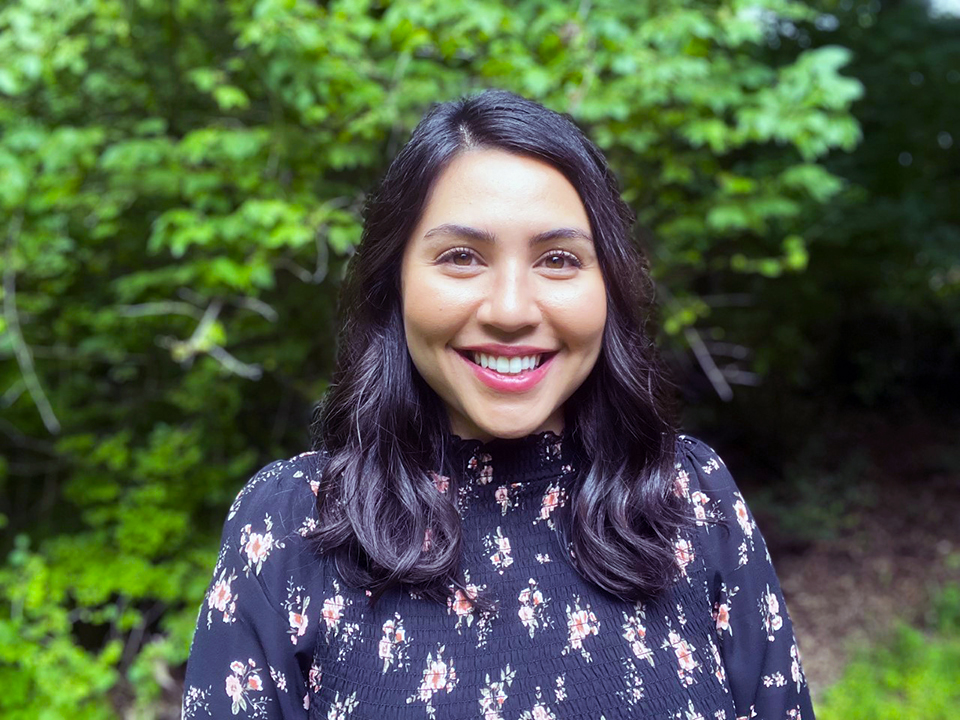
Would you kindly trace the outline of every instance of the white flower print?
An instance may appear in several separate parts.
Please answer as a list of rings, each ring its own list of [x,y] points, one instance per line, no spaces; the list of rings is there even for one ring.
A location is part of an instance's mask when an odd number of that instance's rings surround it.
[[[502,575],[506,569],[512,565],[514,561],[509,538],[503,535],[502,528],[498,526],[495,532],[485,536],[484,541],[487,551],[493,553],[489,556],[491,562],[496,570]]]
[[[705,720],[704,716],[699,712],[695,708],[693,704],[692,700],[688,700],[688,707],[686,711],[685,710],[684,720]]]
[[[258,576],[262,568],[263,564],[275,548],[285,548],[284,543],[275,541],[272,532],[273,523],[270,515],[265,515],[264,526],[264,532],[254,532],[251,523],[247,524],[242,528],[240,538],[240,546],[245,557],[244,573],[248,578],[252,569]]]
[[[455,669],[452,662],[444,661],[443,654],[445,650],[445,645],[439,645],[435,657],[433,653],[428,653],[419,689],[414,695],[405,699],[408,704],[419,701],[425,702],[427,714],[430,718],[435,718],[436,710],[433,706],[433,697],[441,691],[449,693],[456,687],[457,681]]]
[[[629,643],[631,650],[637,659],[648,662],[652,667],[654,663],[653,651],[646,643],[645,613],[642,604],[638,603],[635,607],[635,612],[632,616],[626,612],[623,613],[624,620],[622,636]]]
[[[333,579],[332,583],[334,595],[326,598],[323,603],[321,615],[325,628],[325,638],[329,644],[334,637],[340,641],[337,650],[338,660],[342,661],[352,648],[360,632],[359,622],[341,622],[347,609],[351,606],[352,602],[344,597],[338,582]]]
[[[356,697],[356,691],[341,701],[339,692],[335,692],[335,698],[328,711],[327,720],[346,720],[358,706],[359,702]]]
[[[687,577],[687,566],[694,560],[695,556],[694,550],[692,544],[685,538],[680,537],[674,542],[674,549],[676,562],[681,572],[682,576]]]
[[[777,595],[771,591],[768,584],[766,590],[759,602],[768,641],[772,642],[775,641],[775,632],[781,629],[783,625],[783,620],[780,614],[780,607]]]
[[[694,671],[700,667],[694,655],[696,648],[683,638],[674,630],[669,630],[667,640],[664,641],[662,648],[672,648],[676,657],[678,668],[678,676],[683,684],[687,685],[691,685],[695,682]]]
[[[199,710],[203,711],[208,717],[212,716],[209,705],[209,701],[212,688],[203,689],[193,686],[189,686],[183,696],[181,716],[182,720],[194,720]]]
[[[766,675],[762,676],[762,681],[765,687],[784,687],[787,683],[785,678],[782,673],[776,672],[770,675]]]
[[[713,472],[720,469],[721,465],[718,458],[712,456],[707,462],[707,464],[702,466],[702,470],[703,470],[705,474],[709,475]]]
[[[394,618],[386,620],[381,629],[382,635],[378,646],[379,656],[384,662],[382,673],[387,672],[393,664],[396,670],[408,667],[407,655],[410,644],[410,640],[407,636],[400,613],[395,613]]]
[[[287,692],[287,682],[285,674],[268,665],[270,675],[278,691],[283,692]]]
[[[708,637],[708,641],[714,666],[714,675],[723,688],[725,692],[729,692],[726,683],[726,672],[724,664],[718,648],[712,637]]]
[[[259,669],[252,658],[245,662],[238,660],[230,662],[230,671],[225,680],[225,692],[231,700],[231,711],[235,716],[242,710],[246,711],[249,716],[255,718],[266,717],[266,705],[267,699],[262,695],[263,685]]]
[[[566,491],[558,484],[551,484],[546,490],[542,498],[540,513],[532,523],[535,525],[544,520],[550,529],[555,529],[555,523],[552,514],[559,508],[565,506],[566,502]]]
[[[795,641],[791,645],[790,651],[791,659],[791,680],[795,683],[797,691],[800,692],[802,686],[805,682],[804,674],[802,669],[799,648]]]
[[[232,571],[227,576],[227,570],[223,569],[210,589],[207,596],[208,611],[207,616],[207,628],[211,628],[214,609],[219,613],[224,623],[229,624],[235,622],[236,598],[231,584],[236,580],[236,574]]]
[[[568,642],[560,654],[565,655],[574,650],[579,651],[586,661],[590,662],[592,658],[591,654],[584,648],[584,640],[592,635],[596,636],[599,631],[600,623],[588,603],[584,603],[585,607],[581,607],[581,598],[575,594],[573,608],[568,604],[566,608],[568,631]]]
[[[555,679],[555,698],[558,703],[563,701],[567,698],[565,683],[565,675],[562,674]]]
[[[523,589],[518,596],[520,605],[518,615],[522,623],[529,633],[531,640],[535,635],[536,631],[541,628],[550,626],[552,622],[551,618],[547,615],[546,610],[549,601],[544,596],[535,579],[531,578],[528,581],[528,587]]]
[[[557,720],[557,716],[553,711],[543,700],[541,688],[537,687],[535,692],[536,702],[532,708],[521,713],[518,720]],[[562,681],[559,683],[562,685]]]
[[[484,720],[503,720],[501,709],[507,698],[506,690],[512,683],[517,672],[508,665],[500,673],[499,681],[492,681],[489,673],[486,674],[484,686],[482,687],[479,702]]]
[[[537,553],[535,557],[536,561],[541,564],[544,564],[552,562],[550,555],[546,553]]]
[[[694,492],[690,496],[690,502],[693,508],[697,526],[704,526],[708,515],[706,507],[710,501],[708,496],[699,490]]]
[[[617,695],[631,707],[636,706],[645,696],[645,692],[642,677],[639,670],[633,660],[629,658],[625,658],[621,661],[625,669],[624,680],[625,688],[617,692]]]
[[[309,624],[308,618],[306,613],[310,603],[310,597],[306,595],[303,587],[295,586],[292,577],[287,583],[287,599],[284,606],[288,614],[290,640],[293,645],[297,645],[298,639],[304,635]]]

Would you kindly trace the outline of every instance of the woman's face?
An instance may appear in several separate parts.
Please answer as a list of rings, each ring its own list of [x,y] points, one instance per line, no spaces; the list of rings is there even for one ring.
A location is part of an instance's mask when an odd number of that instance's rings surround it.
[[[437,179],[422,216],[405,247],[401,271],[401,288],[406,341],[415,367],[448,408],[452,431],[463,438],[489,439],[522,437],[534,432],[563,430],[563,405],[590,373],[599,355],[606,316],[606,294],[586,212],[577,191],[558,170],[536,159],[484,148],[458,155]]]

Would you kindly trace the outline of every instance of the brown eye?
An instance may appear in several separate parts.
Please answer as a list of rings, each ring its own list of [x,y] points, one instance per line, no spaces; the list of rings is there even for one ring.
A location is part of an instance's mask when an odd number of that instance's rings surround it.
[[[454,254],[450,258],[454,265],[461,266],[469,266],[472,261],[472,256],[469,252],[461,251]]]
[[[566,256],[559,254],[554,254],[546,257],[544,263],[547,268],[552,269],[563,269],[567,260]]]

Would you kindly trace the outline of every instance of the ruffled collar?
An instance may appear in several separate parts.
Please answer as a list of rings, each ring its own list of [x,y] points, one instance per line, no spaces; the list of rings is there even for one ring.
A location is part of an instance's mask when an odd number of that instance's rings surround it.
[[[517,439],[497,439],[487,442],[463,439],[455,435],[450,436],[446,444],[447,461],[445,465],[451,471],[461,474],[468,484],[486,485],[494,482],[515,484],[530,483],[546,479],[555,479],[572,471],[576,466],[578,454],[574,451],[574,441],[565,434],[557,434],[551,431],[544,431]]]

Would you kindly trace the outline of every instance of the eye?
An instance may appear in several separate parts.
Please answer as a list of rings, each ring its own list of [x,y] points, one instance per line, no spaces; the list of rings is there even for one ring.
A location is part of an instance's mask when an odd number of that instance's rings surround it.
[[[545,268],[552,270],[565,270],[573,268],[581,268],[582,264],[576,256],[566,251],[558,251],[552,251],[543,256],[541,262]]]
[[[477,256],[473,251],[467,248],[453,248],[442,254],[437,260],[437,264],[450,264],[459,267],[471,267],[477,260]]]

